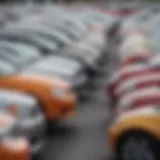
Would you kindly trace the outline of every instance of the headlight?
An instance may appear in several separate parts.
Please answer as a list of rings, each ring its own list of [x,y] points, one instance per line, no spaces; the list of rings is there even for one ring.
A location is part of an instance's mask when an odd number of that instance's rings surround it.
[[[13,138],[3,139],[2,141],[2,145],[6,147],[5,148],[11,149],[13,151],[22,150],[26,150],[26,148],[29,153],[30,151],[30,147],[28,142],[25,138],[21,137],[17,137],[19,138]]]
[[[59,97],[63,97],[68,95],[68,92],[62,89],[54,89],[52,92],[53,95]]]
[[[10,126],[6,125],[0,126],[0,137],[4,140],[11,139],[9,138],[14,138],[16,136],[18,136],[14,134],[16,133],[12,133],[16,131],[12,128],[15,128],[13,127],[14,125],[15,124],[11,125],[8,125]]]
[[[19,116],[19,112],[17,106],[15,105],[8,105],[7,108],[6,108],[8,113],[16,117]]]
[[[13,116],[9,116],[9,115],[4,113],[4,116],[3,114],[1,115],[0,116],[0,138],[3,140],[13,139],[19,137],[20,135],[20,131],[19,124],[16,117],[15,119]]]
[[[35,116],[35,114],[36,116],[38,112],[39,114],[40,109],[39,111],[38,105],[28,106],[27,104],[26,107],[22,106],[14,105],[7,105],[5,109],[6,109],[7,113],[8,113],[13,116],[21,119],[21,118],[23,119]]]

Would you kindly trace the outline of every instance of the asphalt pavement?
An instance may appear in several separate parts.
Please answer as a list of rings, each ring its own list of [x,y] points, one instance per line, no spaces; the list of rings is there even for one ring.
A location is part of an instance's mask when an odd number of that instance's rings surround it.
[[[90,98],[80,103],[77,107],[77,113],[74,117],[67,119],[62,123],[57,126],[54,131],[47,136],[47,142],[38,159],[41,160],[108,160],[107,137],[108,115],[109,114],[107,104],[107,98],[105,92],[105,88],[108,76],[107,72],[108,68],[104,67],[104,71],[98,79],[97,77],[95,82],[96,86],[90,94]]]

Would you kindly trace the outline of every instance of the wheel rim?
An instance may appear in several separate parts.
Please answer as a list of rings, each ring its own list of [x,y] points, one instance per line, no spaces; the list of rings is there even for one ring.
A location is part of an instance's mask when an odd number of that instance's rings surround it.
[[[132,138],[127,141],[122,149],[122,159],[125,160],[156,160],[154,159],[154,155],[153,153],[149,147],[148,142],[147,140],[141,140],[139,141],[133,138]]]

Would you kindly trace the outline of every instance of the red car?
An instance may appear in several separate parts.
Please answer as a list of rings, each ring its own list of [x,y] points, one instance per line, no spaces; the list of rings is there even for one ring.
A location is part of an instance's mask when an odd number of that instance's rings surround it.
[[[148,76],[154,72],[156,72],[156,69],[151,69],[148,65],[148,56],[140,56],[138,60],[135,56],[133,60],[132,57],[123,62],[119,68],[120,68],[115,74],[110,81],[107,86],[107,93],[109,97],[111,102],[115,102],[111,104],[111,112],[115,111],[115,109],[119,101],[123,95],[128,93],[128,92],[133,90],[136,89],[136,85],[133,83],[134,79],[142,77],[143,79],[144,75]],[[144,83],[148,83],[152,84],[152,81],[149,81]],[[150,80],[154,80],[154,76],[153,78],[147,79]],[[140,85],[144,85],[144,88],[146,84],[141,83]],[[128,61],[129,63],[126,62]],[[139,87],[138,85],[137,87]]]
[[[152,106],[159,105],[160,103],[160,90],[157,84],[152,86],[147,86],[144,88],[139,89],[134,89],[130,91],[130,92],[126,94],[122,97],[120,99],[117,108],[117,112],[119,113],[127,111],[132,109],[145,107],[146,106]]]

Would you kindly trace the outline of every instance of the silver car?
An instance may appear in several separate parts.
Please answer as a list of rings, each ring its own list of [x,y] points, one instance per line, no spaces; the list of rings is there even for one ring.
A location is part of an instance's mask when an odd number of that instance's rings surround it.
[[[45,118],[38,105],[39,105],[35,99],[35,98],[29,95],[22,93],[5,90],[0,90],[0,112],[4,113],[8,113],[11,114],[17,118],[17,123],[14,132],[14,134],[20,136],[24,136],[28,139],[31,144],[32,153],[35,154],[40,150],[43,144],[45,129],[46,129]]]

